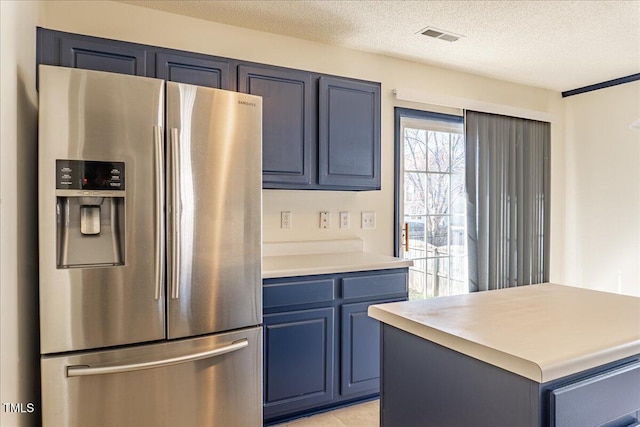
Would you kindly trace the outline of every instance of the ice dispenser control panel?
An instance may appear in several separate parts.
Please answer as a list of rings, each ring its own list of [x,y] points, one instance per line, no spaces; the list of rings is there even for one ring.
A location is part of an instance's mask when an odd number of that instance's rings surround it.
[[[56,159],[56,228],[57,268],[92,268],[98,266],[117,266],[125,264],[126,211],[125,188],[125,162]]]
[[[124,162],[87,161],[77,160],[56,160],[56,189],[83,190],[107,190],[112,191],[125,189],[125,167]]]

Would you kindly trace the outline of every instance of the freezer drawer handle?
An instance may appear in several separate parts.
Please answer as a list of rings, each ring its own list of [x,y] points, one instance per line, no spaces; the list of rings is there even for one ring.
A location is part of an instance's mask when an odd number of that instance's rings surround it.
[[[184,356],[149,362],[124,365],[100,367],[91,367],[86,365],[74,366],[67,366],[67,377],[85,376],[120,373],[134,371],[149,369],[158,368],[215,357],[242,349],[248,346],[248,339],[242,339],[227,346],[204,352],[192,354]]]

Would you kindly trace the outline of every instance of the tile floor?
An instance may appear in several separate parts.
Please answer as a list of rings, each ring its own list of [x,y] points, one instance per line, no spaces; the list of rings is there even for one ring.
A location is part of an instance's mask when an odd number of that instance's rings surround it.
[[[279,424],[274,427],[379,427],[379,400],[372,401],[347,407],[316,415],[287,422],[283,424]]]

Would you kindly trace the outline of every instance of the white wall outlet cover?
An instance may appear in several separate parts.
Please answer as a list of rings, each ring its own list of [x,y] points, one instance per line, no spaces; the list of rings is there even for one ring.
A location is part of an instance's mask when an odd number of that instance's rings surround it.
[[[326,211],[321,211],[320,214],[320,223],[319,225],[321,229],[326,229],[330,228],[330,212]]]
[[[362,212],[362,228],[365,229],[372,229],[376,228],[376,216],[375,212],[371,211],[367,211],[369,212]]]
[[[350,227],[350,216],[349,212],[340,212],[340,228],[345,229]]]
[[[284,229],[290,229],[292,225],[292,215],[291,211],[281,211],[281,228]]]

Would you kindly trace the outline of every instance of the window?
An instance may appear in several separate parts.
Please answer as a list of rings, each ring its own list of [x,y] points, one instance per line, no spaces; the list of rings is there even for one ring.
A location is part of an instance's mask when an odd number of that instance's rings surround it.
[[[468,293],[465,173],[465,151],[463,121],[461,117],[402,109],[396,111],[396,158],[399,162],[397,179],[398,203],[397,223],[399,228],[397,246],[398,255],[415,261],[409,275],[409,299],[418,299],[448,295]]]

